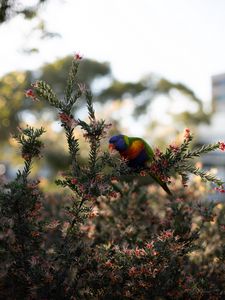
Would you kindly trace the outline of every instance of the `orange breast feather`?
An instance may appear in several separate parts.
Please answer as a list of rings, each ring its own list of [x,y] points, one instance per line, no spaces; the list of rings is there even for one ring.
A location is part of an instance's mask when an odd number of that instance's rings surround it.
[[[121,153],[121,155],[125,158],[129,160],[131,160],[135,159],[144,148],[144,143],[142,141],[138,140],[133,142],[132,143],[129,147],[129,149]]]

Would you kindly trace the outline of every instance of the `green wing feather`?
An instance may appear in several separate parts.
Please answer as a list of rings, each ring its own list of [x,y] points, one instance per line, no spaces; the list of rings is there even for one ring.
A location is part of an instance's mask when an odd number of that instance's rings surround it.
[[[128,146],[133,142],[137,140],[138,140],[142,141],[145,147],[145,149],[149,158],[149,161],[152,161],[154,157],[154,152],[153,150],[147,142],[141,138],[137,137],[129,137],[125,136],[125,141]],[[164,182],[159,178],[156,175],[152,174],[151,175],[151,176],[164,190],[165,191],[170,195],[172,195],[172,194],[166,183]]]
[[[154,156],[154,152],[152,148],[151,148],[149,144],[142,139],[141,139],[143,142],[145,146],[145,149],[148,155],[150,161],[151,160],[152,160]]]
[[[132,138],[127,137],[129,136],[123,135],[123,138],[127,146],[129,146],[131,142],[130,139]]]
[[[159,179],[156,175],[152,174],[151,173],[151,177],[164,189],[164,191],[168,192],[166,193],[172,196],[172,193],[168,187],[166,183]]]

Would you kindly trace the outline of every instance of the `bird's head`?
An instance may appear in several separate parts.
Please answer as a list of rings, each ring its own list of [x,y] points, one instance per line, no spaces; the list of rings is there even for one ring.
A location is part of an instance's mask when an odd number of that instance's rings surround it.
[[[114,149],[120,152],[122,152],[126,150],[127,150],[128,146],[127,141],[125,140],[129,139],[124,135],[114,135],[116,136],[112,136],[109,140],[109,149],[112,150]]]

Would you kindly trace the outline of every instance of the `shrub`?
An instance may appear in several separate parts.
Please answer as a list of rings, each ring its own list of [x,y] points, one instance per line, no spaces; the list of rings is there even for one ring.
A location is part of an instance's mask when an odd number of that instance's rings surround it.
[[[187,189],[187,181],[190,173],[199,176],[203,180],[215,184],[220,192],[224,192],[223,182],[207,172],[196,167],[192,162],[194,158],[217,149],[224,150],[224,143],[220,142],[191,150],[192,133],[186,128],[183,142],[179,146],[169,145],[164,153],[156,149],[153,164],[139,170],[131,170],[124,160],[103,150],[101,144],[110,126],[103,120],[96,120],[91,93],[76,77],[81,57],[75,54],[69,74],[64,99],[60,100],[47,83],[41,81],[35,82],[25,94],[36,101],[45,99],[58,111],[60,120],[66,135],[71,162],[71,167],[61,178],[56,180],[56,184],[71,191],[70,196],[41,194],[38,187],[39,182],[29,178],[34,157],[39,157],[43,143],[39,140],[45,129],[21,128],[15,137],[21,145],[24,162],[24,169],[18,172],[15,180],[2,186],[0,191],[1,219],[1,296],[8,299],[222,299],[225,281],[223,276],[225,252],[224,243],[224,205],[202,201],[203,196],[198,188],[200,183],[193,181]],[[79,142],[74,133],[75,127],[80,127],[89,146],[89,154],[86,164],[81,164],[79,160]],[[73,118],[72,110],[79,98],[86,98],[89,122]],[[156,175],[169,184],[173,181],[173,195],[169,196],[151,183],[151,174]],[[58,198],[61,205],[59,214],[49,214],[47,204],[50,197]],[[216,246],[211,242],[210,238],[217,242]]]

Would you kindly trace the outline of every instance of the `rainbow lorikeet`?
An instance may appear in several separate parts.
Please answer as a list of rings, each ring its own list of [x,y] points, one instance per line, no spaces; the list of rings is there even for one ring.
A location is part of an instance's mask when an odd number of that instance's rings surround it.
[[[136,137],[129,137],[125,135],[119,134],[121,135],[116,135],[111,137],[109,141],[109,149],[111,150],[115,149],[116,150],[120,153],[121,157],[125,158],[128,162],[128,166],[131,168],[136,169],[145,167],[147,163],[151,162],[154,158],[154,153],[152,149],[148,144],[147,142],[140,138]],[[164,182],[154,174],[151,174],[151,176],[169,195],[173,195],[172,194],[165,182]]]

